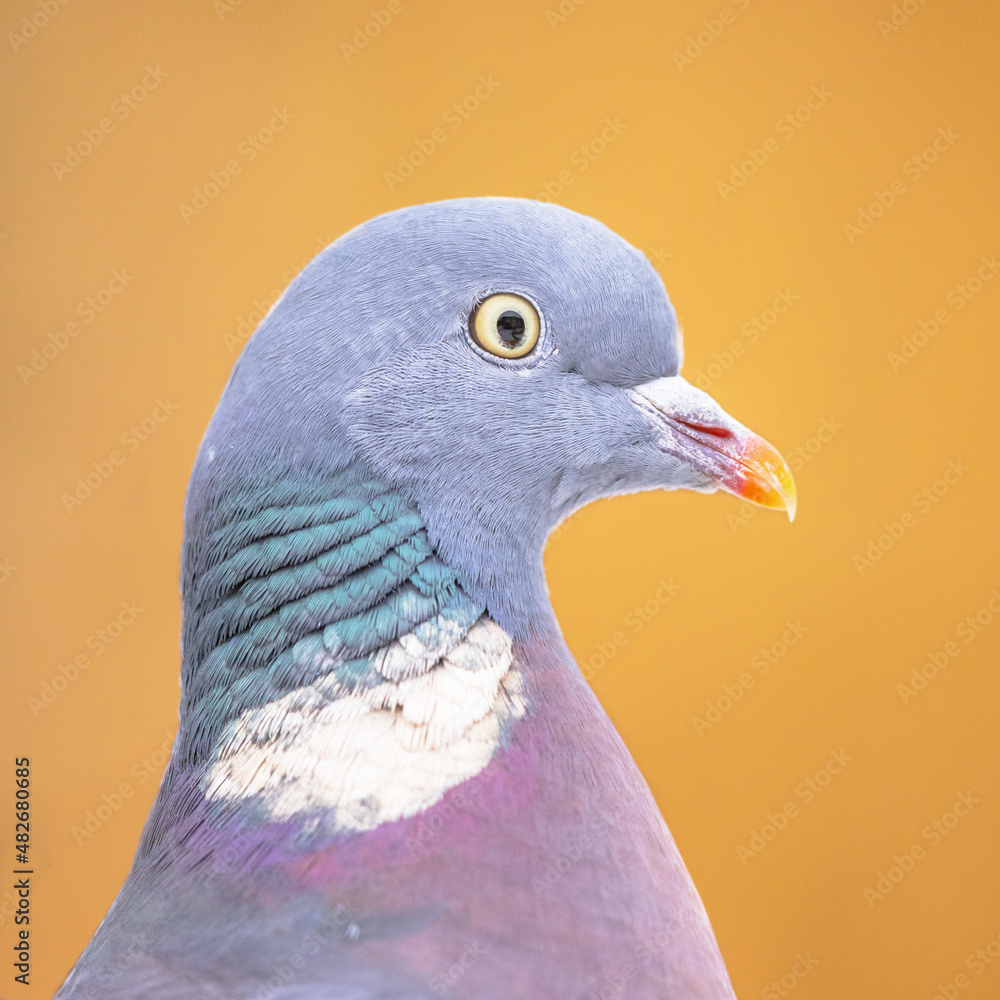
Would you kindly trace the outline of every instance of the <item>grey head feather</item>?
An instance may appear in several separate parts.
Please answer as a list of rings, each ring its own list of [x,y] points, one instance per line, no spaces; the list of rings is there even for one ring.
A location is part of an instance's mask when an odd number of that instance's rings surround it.
[[[599,222],[557,206],[508,198],[478,198],[416,206],[373,219],[339,239],[310,263],[276,303],[241,355],[199,454],[188,498],[188,539],[199,537],[223,494],[242,481],[259,490],[296,470],[333,471],[361,458],[383,480],[402,490],[421,512],[434,549],[455,569],[469,593],[515,636],[553,627],[540,556],[549,531],[572,510],[600,496],[666,485],[705,487],[705,479],[688,465],[662,453],[651,459],[653,431],[625,394],[629,387],[678,372],[682,352],[675,314],[659,276],[642,253]],[[485,357],[468,340],[468,315],[477,302],[495,291],[519,293],[537,305],[542,318],[541,341],[530,359],[517,365]],[[204,570],[201,553],[188,548],[188,572]]]

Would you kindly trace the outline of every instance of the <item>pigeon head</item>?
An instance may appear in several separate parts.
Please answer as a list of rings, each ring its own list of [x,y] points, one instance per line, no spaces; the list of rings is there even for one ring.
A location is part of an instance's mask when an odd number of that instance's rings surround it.
[[[512,634],[522,634],[550,620],[541,556],[547,534],[573,510],[597,498],[649,489],[723,490],[794,515],[795,491],[782,456],[680,376],[681,342],[676,317],[660,277],[642,253],[597,221],[554,205],[508,198],[474,198],[414,206],[375,218],[343,236],[318,255],[291,284],[244,349],[203,445],[191,484],[202,504],[265,471],[274,478],[286,469],[335,470],[360,459],[417,505],[435,547],[460,576],[463,584]]]

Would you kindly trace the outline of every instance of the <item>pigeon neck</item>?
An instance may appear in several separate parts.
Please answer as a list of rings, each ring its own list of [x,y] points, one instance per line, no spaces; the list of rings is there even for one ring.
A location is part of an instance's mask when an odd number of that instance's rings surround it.
[[[214,816],[233,816],[254,829],[291,817],[310,816],[310,834],[365,830],[428,807],[445,792],[483,769],[526,711],[525,692],[531,683],[514,651],[517,644],[437,550],[414,503],[356,462],[331,475],[276,476],[271,482],[225,492],[215,487],[236,479],[199,469],[188,507],[183,565],[184,614],[181,724],[168,776],[146,843],[152,851],[164,826],[174,827],[201,799]],[[409,768],[397,781],[384,776]]]
[[[227,729],[243,716],[333,674],[365,676],[372,653],[444,609],[467,626],[486,613],[514,638],[560,636],[546,598],[540,555],[533,573],[543,611],[531,625],[482,597],[482,586],[498,582],[466,572],[460,557],[432,535],[417,504],[373,474],[367,465],[355,460],[332,474],[327,470],[277,474],[265,482],[202,469],[197,502],[188,505],[183,566],[184,609],[180,752],[184,764],[207,762]]]
[[[547,535],[552,526],[544,518],[534,522],[530,516],[538,512],[515,510],[508,520],[498,515],[496,497],[492,495],[489,484],[470,482],[459,505],[452,498],[429,491],[416,493],[416,502],[427,525],[429,536],[436,550],[447,563],[454,568],[467,592],[485,606],[491,617],[515,639],[559,638],[561,634],[550,602],[543,564],[543,552]]]

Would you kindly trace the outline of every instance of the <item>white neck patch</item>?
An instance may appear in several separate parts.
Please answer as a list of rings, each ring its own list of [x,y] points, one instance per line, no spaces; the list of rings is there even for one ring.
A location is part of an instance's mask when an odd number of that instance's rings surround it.
[[[521,674],[514,664],[510,637],[493,621],[483,617],[464,634],[440,617],[424,623],[371,656],[381,681],[350,693],[338,692],[328,676],[244,713],[226,727],[201,784],[208,800],[235,801],[258,798],[272,819],[285,819],[302,814],[325,814],[317,822],[335,831],[363,831],[422,812],[439,800],[447,790],[479,773],[489,762],[512,722],[526,714]]]

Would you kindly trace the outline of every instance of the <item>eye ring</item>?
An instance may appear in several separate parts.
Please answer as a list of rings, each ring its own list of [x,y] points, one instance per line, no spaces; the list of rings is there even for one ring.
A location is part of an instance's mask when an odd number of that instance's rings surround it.
[[[496,293],[485,298],[474,308],[469,317],[469,334],[476,345],[484,351],[502,360],[518,360],[530,354],[538,344],[541,331],[541,321],[537,310],[531,302],[522,296],[511,293]]]

